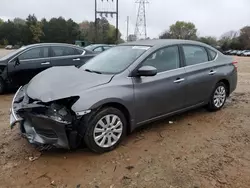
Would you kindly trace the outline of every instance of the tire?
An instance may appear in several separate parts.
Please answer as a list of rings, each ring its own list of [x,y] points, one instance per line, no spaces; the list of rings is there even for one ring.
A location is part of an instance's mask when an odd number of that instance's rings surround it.
[[[0,94],[3,94],[5,91],[5,84],[4,80],[0,77]]]
[[[115,108],[109,107],[100,110],[91,117],[86,124],[84,132],[84,141],[88,148],[94,152],[98,153],[102,153],[110,151],[116,148],[120,143],[126,134],[127,122],[127,121],[123,113],[119,110]],[[110,122],[109,124],[108,122],[108,118]],[[112,120],[116,120],[113,122],[112,124]]]
[[[227,95],[227,89],[228,89],[224,83],[222,82],[220,82],[216,84],[215,89],[214,89],[209,101],[208,106],[207,105],[209,111],[217,111],[221,109],[224,105],[226,101]]]

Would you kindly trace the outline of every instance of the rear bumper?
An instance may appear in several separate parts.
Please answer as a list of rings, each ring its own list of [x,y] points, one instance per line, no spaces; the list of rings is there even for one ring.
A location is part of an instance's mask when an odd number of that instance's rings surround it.
[[[70,146],[67,132],[67,128],[71,128],[71,122],[56,121],[43,114],[34,113],[33,109],[42,108],[48,108],[48,107],[40,105],[33,104],[28,102],[28,97],[25,93],[25,87],[20,87],[16,93],[13,99],[12,104],[10,111],[10,124],[12,129],[15,125],[19,125],[22,133],[27,139],[30,143],[41,146],[46,145],[50,145],[59,148],[70,149]]]
[[[229,94],[231,94],[237,87],[238,79],[238,75],[236,70],[235,69],[230,78],[230,89]]]

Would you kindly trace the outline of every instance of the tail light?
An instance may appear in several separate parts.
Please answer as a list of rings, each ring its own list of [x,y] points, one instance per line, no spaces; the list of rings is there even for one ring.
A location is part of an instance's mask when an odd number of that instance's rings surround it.
[[[237,66],[238,62],[232,62],[232,63],[236,70],[236,72],[238,67]]]

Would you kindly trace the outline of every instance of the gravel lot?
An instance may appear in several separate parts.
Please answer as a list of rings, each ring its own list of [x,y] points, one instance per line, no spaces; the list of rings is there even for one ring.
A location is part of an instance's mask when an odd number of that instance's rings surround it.
[[[250,126],[249,122],[250,112],[250,58],[240,57],[235,58],[239,63],[239,75],[238,88],[228,100],[225,106],[221,111],[214,113],[210,113],[203,109],[199,109],[158,122],[147,126],[133,133],[125,139],[121,146],[114,151],[101,155],[94,154],[85,149],[72,152],[64,151],[50,151],[41,153],[33,148],[25,139],[21,137],[17,128],[10,130],[9,125],[9,108],[13,94],[0,96],[0,187],[61,187],[108,188],[133,188],[140,187],[159,188],[163,187],[172,188],[196,188],[210,187],[250,188]],[[3,49],[0,53],[7,53]],[[168,123],[173,120],[173,124]]]

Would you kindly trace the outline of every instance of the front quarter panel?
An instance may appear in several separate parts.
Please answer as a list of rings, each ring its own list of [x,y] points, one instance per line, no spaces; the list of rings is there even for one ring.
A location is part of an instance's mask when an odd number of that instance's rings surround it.
[[[87,90],[79,94],[80,97],[78,101],[72,106],[72,110],[75,112],[81,112],[87,110],[93,110],[98,108],[102,106],[103,105],[110,103],[118,103],[122,105],[128,110],[131,117],[131,121],[133,120],[134,108],[134,99],[133,86],[132,79],[128,77],[123,77],[115,76],[112,80],[112,81],[107,84],[103,85],[90,89]]]

